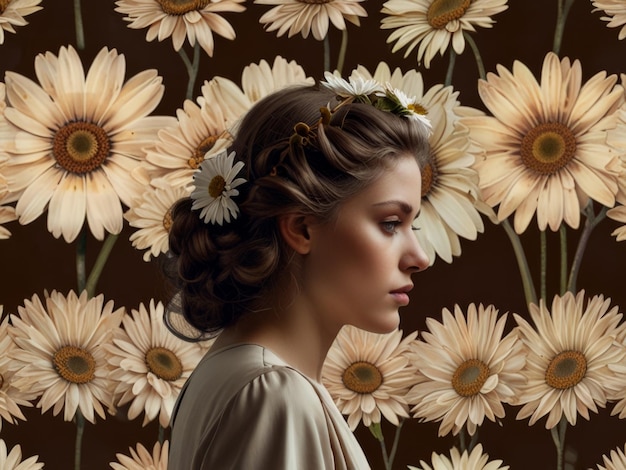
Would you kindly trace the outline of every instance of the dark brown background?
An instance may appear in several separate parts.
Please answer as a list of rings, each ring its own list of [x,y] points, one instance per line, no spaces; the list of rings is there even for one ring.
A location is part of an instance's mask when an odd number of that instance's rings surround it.
[[[417,276],[411,304],[403,313],[402,327],[407,332],[423,328],[426,315],[439,318],[442,307],[452,308],[456,302],[465,308],[469,302],[493,304],[502,312],[526,313],[520,279],[510,244],[502,229],[488,224],[478,241],[462,241],[463,254],[450,265],[438,260],[430,270]],[[64,293],[76,287],[74,264],[75,246],[53,238],[46,229],[45,215],[29,226],[9,225],[14,237],[0,242],[2,273],[0,300],[5,312],[15,313],[24,299],[54,288]],[[157,113],[173,115],[184,99],[187,79],[183,64],[169,38],[162,43],[145,41],[146,30],[130,30],[114,8],[113,0],[83,1],[86,47],[81,53],[86,69],[102,46],[115,47],[127,57],[127,78],[147,68],[157,68],[164,79],[166,93]],[[203,55],[196,91],[198,96],[202,82],[220,74],[239,82],[244,65],[266,58],[271,64],[275,55],[297,60],[309,75],[319,78],[322,72],[322,44],[310,38],[278,38],[264,31],[257,21],[268,8],[248,3],[246,13],[224,15],[234,26],[238,36],[233,43],[217,37],[214,58]],[[523,60],[537,75],[546,52],[551,50],[557,0],[510,0],[510,9],[496,16],[497,23],[493,29],[481,29],[475,37],[489,72],[499,63],[510,69],[514,59]],[[12,70],[34,78],[33,65],[36,54],[48,51],[57,54],[61,45],[75,44],[71,0],[43,0],[44,10],[27,17],[30,25],[18,29],[17,34],[7,34],[4,45],[0,46],[0,72]],[[626,72],[626,42],[617,40],[617,30],[607,28],[588,0],[578,0],[573,7],[565,32],[561,55],[581,60],[585,79],[603,69],[611,73]],[[554,448],[544,420],[529,428],[527,421],[515,421],[515,408],[508,408],[503,427],[488,421],[479,432],[489,456],[502,459],[514,469],[555,469]],[[97,290],[120,306],[134,308],[153,297],[162,298],[164,292],[155,264],[142,262],[142,254],[131,247],[128,237],[131,232],[126,228],[118,241]],[[20,442],[25,456],[38,454],[48,469],[71,469],[75,425],[34,408],[26,411],[28,421],[15,425],[3,424],[0,436],[11,446]],[[626,256],[626,245],[618,243],[609,235],[618,224],[607,219],[592,235],[579,278],[579,287],[584,287],[589,295],[602,294],[612,298],[614,304],[626,305],[622,273]],[[142,429],[140,419],[129,423],[111,416],[95,426],[87,424],[83,452],[83,469],[105,469],[118,451],[125,453],[139,441],[151,448],[158,435],[155,423]],[[370,0],[364,3],[370,16],[362,20],[361,28],[349,27],[350,39],[345,72],[362,63],[372,70],[381,59],[406,71],[417,66],[414,52],[404,60],[402,51],[393,55],[386,41],[389,32],[380,30],[380,1]],[[590,423],[581,418],[578,425],[568,431],[567,442],[579,455],[577,469],[588,468],[601,461],[601,455],[626,442],[626,423],[602,410],[599,416],[593,415]],[[417,464],[421,458],[430,462],[431,451],[447,452],[454,443],[452,436],[436,439],[438,424],[420,424],[411,419],[404,427],[395,469]],[[453,82],[464,105],[482,107],[476,91],[477,71],[469,49],[458,59]],[[382,468],[379,447],[367,430],[361,427],[357,432],[375,469]],[[443,81],[448,58],[435,57],[431,70],[422,70],[427,88]],[[538,235],[532,227],[522,236],[534,274],[538,272]],[[549,233],[550,264],[557,264],[558,237]],[[100,243],[90,238],[88,263],[92,263]],[[340,35],[331,27],[331,47],[337,51]],[[573,253],[577,233],[571,232],[570,248]],[[550,295],[555,292],[556,279],[550,278]],[[384,426],[389,440],[394,429]]]

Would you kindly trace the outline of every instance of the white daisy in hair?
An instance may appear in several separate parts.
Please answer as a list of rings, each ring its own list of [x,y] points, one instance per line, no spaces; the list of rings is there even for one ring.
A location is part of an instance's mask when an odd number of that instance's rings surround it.
[[[321,81],[320,85],[333,92],[342,98],[362,99],[376,93],[384,93],[384,89],[378,81],[361,77],[351,77],[347,80],[330,72],[326,71],[324,75],[325,81]]]
[[[192,192],[191,197],[193,199],[192,210],[201,209],[200,217],[206,223],[222,225],[224,221],[230,222],[231,218],[236,219],[239,212],[239,208],[232,198],[239,194],[237,187],[246,182],[245,178],[235,178],[244,166],[243,162],[234,163],[235,156],[234,152],[229,153],[223,152],[211,158],[204,160],[200,166],[199,170],[194,176],[194,184],[195,188]]]
[[[388,106],[391,107],[389,111],[412,120],[420,122],[427,128],[429,132],[432,132],[432,125],[430,120],[427,116],[427,111],[419,102],[417,96],[410,96],[400,89],[394,88],[391,84],[387,83],[384,88],[384,92],[378,92],[377,96],[382,99],[381,105],[377,103],[378,108],[386,111]]]

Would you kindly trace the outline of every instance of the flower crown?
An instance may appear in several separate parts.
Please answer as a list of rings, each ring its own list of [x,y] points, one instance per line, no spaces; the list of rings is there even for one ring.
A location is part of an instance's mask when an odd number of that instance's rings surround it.
[[[356,102],[372,105],[377,109],[407,118],[426,128],[429,133],[432,127],[424,108],[418,104],[416,98],[408,97],[405,93],[389,84],[384,85],[372,79],[352,78],[348,81],[327,71],[324,76],[326,81],[321,81],[320,85],[335,93],[340,102],[331,108],[330,104],[320,109],[321,117],[317,123],[311,126],[302,122],[295,123],[294,133],[289,140],[289,146],[307,146],[315,139],[315,129],[321,124],[328,124],[333,113],[346,104]],[[236,153],[224,151],[203,161],[194,175],[194,189],[191,194],[192,210],[200,210],[199,217],[206,223],[222,225],[236,219],[240,209],[232,198],[240,194],[236,188],[247,181],[243,178],[236,178],[244,166],[242,161],[234,162]],[[270,175],[277,175],[277,170],[286,154],[284,152],[279,163],[272,168]]]
[[[417,97],[410,97],[401,90],[393,87],[390,83],[383,84],[373,79],[365,79],[361,77],[350,77],[348,81],[330,72],[325,72],[324,77],[326,81],[321,81],[320,85],[336,94],[340,103],[330,110],[331,114],[345,104],[355,102],[373,105],[376,109],[398,115],[421,124],[430,132],[432,128],[430,120],[426,117],[427,111],[417,101]]]
[[[355,102],[371,105],[377,109],[403,117],[415,122],[417,126],[421,126],[430,134],[432,130],[431,122],[426,116],[426,109],[419,105],[415,97],[410,97],[401,90],[393,87],[388,83],[384,85],[373,79],[356,78],[350,77],[349,81],[329,72],[325,72],[325,81],[319,82],[322,87],[334,92],[339,102],[332,108],[330,104],[320,109],[321,117],[318,122],[310,126],[303,122],[295,123],[294,132],[289,140],[290,147],[303,147],[315,142],[317,136],[316,131],[320,124],[328,125],[332,115],[344,105]],[[270,174],[275,175],[286,154],[283,153],[278,163],[272,170]]]

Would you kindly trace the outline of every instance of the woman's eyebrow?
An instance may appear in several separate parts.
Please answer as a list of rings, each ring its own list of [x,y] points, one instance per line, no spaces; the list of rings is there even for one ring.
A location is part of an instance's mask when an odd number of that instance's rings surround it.
[[[386,206],[391,205],[398,206],[402,212],[406,213],[404,214],[409,214],[413,211],[413,207],[409,204],[404,201],[400,200],[387,200],[389,201],[384,201],[373,204],[375,206]]]

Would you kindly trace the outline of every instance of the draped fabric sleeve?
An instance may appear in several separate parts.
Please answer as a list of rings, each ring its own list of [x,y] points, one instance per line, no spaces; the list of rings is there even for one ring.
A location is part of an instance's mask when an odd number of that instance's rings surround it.
[[[330,443],[330,436],[323,406],[318,395],[309,382],[297,372],[289,368],[277,367],[264,372],[244,386],[230,401],[224,409],[215,426],[207,429],[195,459],[197,464],[193,467],[204,470],[266,469],[279,470],[309,469],[314,470],[326,470],[335,468],[335,460]]]

